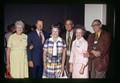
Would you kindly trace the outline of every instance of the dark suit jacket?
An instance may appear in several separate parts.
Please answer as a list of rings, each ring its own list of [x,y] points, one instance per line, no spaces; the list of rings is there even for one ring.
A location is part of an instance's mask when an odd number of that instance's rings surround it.
[[[98,40],[98,45],[97,43],[96,50],[97,50],[101,52],[101,56],[97,57],[96,57],[92,54],[89,52],[92,50],[92,46],[94,42],[95,34],[96,33],[91,34],[88,39],[88,51],[90,54],[90,56],[89,59],[90,57],[89,62],[89,69],[90,71],[92,66],[91,65],[92,61],[93,62],[95,66],[95,69],[98,71],[106,71],[107,69],[108,64],[109,60],[109,49],[111,42],[111,35],[107,32],[103,30],[102,30],[101,34]]]
[[[43,62],[43,57],[42,59],[43,55],[43,46],[42,42],[39,37],[36,31],[35,31],[28,33],[28,48],[31,44],[35,47],[31,50],[29,48],[27,54],[28,52],[28,60],[32,60],[34,65],[36,66],[40,65],[38,66],[41,66]],[[45,37],[46,40],[46,35],[44,33],[43,31],[43,33]]]
[[[66,40],[66,35],[67,31],[66,31],[61,34],[59,35],[66,41],[64,42],[68,42]],[[75,34],[73,30],[73,34],[71,43],[70,48],[72,45],[72,43],[75,39]]]

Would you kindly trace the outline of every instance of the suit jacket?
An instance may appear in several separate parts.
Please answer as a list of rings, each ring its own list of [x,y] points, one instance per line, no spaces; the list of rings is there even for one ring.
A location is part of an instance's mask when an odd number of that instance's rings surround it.
[[[98,71],[106,71],[107,69],[108,64],[109,60],[109,49],[111,42],[111,35],[107,32],[103,30],[102,30],[101,34],[98,40],[98,43],[96,47],[96,50],[100,51],[101,55],[102,56],[96,57],[91,53],[90,52],[92,49],[93,51],[92,47],[94,42],[95,34],[96,33],[91,34],[88,38],[88,53],[89,51],[90,55],[89,59],[90,57],[89,62],[89,70],[91,70],[92,66],[91,64],[93,63],[95,65],[95,69]]]
[[[40,65],[38,66],[41,66],[43,62],[43,57],[42,59],[43,55],[43,46],[42,42],[39,37],[36,31],[34,31],[29,33],[28,32],[28,48],[29,48],[30,45],[32,44],[34,46],[32,50],[28,49],[28,51],[27,54],[28,52],[28,60],[32,60],[34,65],[36,66]],[[46,40],[46,35],[44,33],[43,31],[43,33]]]
[[[67,43],[66,39],[66,35],[67,31],[66,31],[60,35],[65,41],[65,43]],[[72,47],[72,43],[75,39],[75,34],[73,29],[73,34],[71,43],[70,47]]]

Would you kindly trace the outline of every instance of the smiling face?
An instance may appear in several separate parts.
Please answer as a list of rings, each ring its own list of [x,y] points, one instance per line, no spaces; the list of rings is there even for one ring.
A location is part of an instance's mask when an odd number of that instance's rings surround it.
[[[102,24],[98,21],[93,21],[92,25],[91,25],[93,29],[95,32],[96,33],[100,31],[102,26]]]
[[[76,38],[79,39],[83,36],[83,30],[81,29],[76,29]]]
[[[59,29],[54,27],[52,29],[52,36],[53,38],[57,38],[59,35]]]
[[[71,31],[73,29],[74,25],[72,21],[73,20],[67,20],[65,23],[65,28],[67,31]]]
[[[36,29],[41,30],[43,29],[43,21],[42,20],[38,20],[36,24]]]
[[[18,34],[22,34],[23,30],[23,27],[19,25],[17,25],[16,28],[16,33]]]
[[[22,34],[24,27],[24,23],[20,20],[18,21],[16,21],[15,24],[15,29],[17,34]]]

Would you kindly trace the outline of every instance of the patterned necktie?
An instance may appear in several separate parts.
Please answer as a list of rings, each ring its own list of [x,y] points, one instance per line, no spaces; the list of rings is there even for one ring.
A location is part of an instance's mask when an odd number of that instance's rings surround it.
[[[98,40],[99,37],[97,32],[95,35],[95,40]]]
[[[41,33],[43,32],[39,31],[39,37],[42,42],[42,38]]]
[[[42,31],[39,31],[39,37],[42,42],[42,45],[44,43],[45,39],[43,34]]]
[[[68,46],[68,50],[70,50],[71,42],[70,31],[68,34],[68,40],[67,38]]]

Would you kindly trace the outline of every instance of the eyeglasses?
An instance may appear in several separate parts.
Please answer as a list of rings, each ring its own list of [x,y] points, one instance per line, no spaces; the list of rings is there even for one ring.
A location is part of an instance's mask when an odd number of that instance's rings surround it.
[[[73,25],[72,23],[68,24],[65,24],[66,26]]]
[[[101,24],[93,24],[95,25],[91,25],[91,27],[99,26]]]

